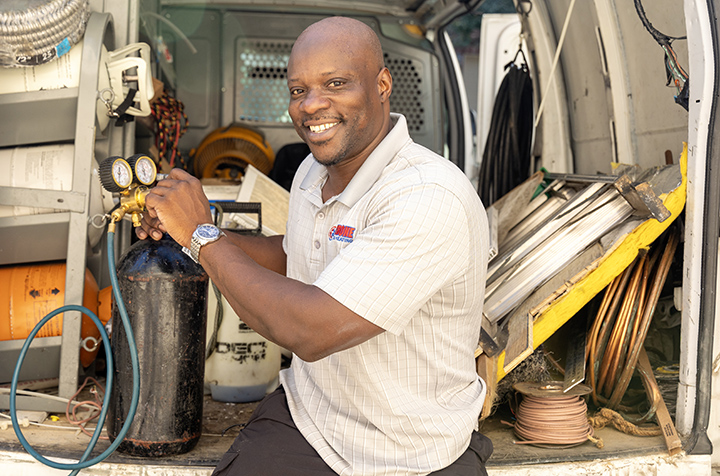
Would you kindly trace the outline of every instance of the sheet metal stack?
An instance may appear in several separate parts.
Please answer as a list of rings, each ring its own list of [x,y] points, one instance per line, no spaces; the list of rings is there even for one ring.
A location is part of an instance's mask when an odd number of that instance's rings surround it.
[[[482,334],[477,354],[484,353],[491,357],[505,351],[503,371],[507,373],[532,352],[533,309],[576,275],[586,270],[640,223],[651,217],[664,222],[671,214],[658,197],[678,187],[683,180],[678,165],[649,170],[636,178],[627,173],[616,176],[556,175],[539,172],[488,208],[491,232],[491,257],[488,267]]]

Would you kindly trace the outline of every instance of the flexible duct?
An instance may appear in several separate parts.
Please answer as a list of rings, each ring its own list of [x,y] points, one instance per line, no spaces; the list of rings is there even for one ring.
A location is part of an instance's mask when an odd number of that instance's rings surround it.
[[[68,52],[83,36],[90,13],[88,0],[14,1],[4,1],[0,11],[0,66],[9,67],[32,66],[46,63]]]

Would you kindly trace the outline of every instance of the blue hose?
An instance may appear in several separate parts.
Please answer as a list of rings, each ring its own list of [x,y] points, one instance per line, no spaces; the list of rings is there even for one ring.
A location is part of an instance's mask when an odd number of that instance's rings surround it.
[[[108,263],[111,282],[116,304],[125,330],[130,351],[133,376],[133,390],[131,402],[124,424],[112,444],[101,454],[92,459],[87,459],[94,448],[101,434],[109,405],[113,379],[113,362],[109,338],[101,321],[93,312],[83,306],[73,305],[66,305],[48,314],[35,326],[22,347],[12,378],[10,396],[10,411],[13,428],[20,442],[27,452],[37,460],[50,467],[62,470],[71,470],[70,476],[76,475],[80,470],[96,464],[102,461],[112,454],[122,442],[129,429],[135,415],[139,399],[139,363],[136,344],[125,305],[120,293],[114,257],[114,232],[108,231]],[[47,459],[34,450],[24,437],[18,423],[16,412],[16,396],[19,373],[26,354],[33,339],[46,322],[55,316],[68,311],[79,311],[91,318],[100,331],[105,348],[105,353],[107,362],[106,383],[106,390],[98,422],[87,449],[77,463],[58,463]]]

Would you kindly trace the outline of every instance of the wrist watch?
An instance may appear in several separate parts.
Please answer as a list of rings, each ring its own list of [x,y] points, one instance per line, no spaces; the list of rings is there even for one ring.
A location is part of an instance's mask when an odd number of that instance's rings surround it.
[[[191,238],[191,243],[190,248],[183,247],[183,251],[197,263],[199,264],[199,255],[201,247],[217,240],[222,236],[226,236],[224,232],[214,225],[210,224],[203,224],[198,225]]]

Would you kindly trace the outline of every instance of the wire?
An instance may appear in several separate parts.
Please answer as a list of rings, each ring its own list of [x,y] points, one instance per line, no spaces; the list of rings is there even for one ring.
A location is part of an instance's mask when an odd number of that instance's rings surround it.
[[[14,10],[0,12],[0,65],[16,67],[21,66],[33,66],[43,64],[63,55],[82,39],[90,13],[89,0],[52,0],[36,7],[21,11]]]
[[[45,394],[43,393],[24,390],[17,389],[14,394],[43,398],[58,401],[65,403],[69,401],[76,405],[82,405],[82,402],[79,402],[72,400],[54,395]],[[0,388],[0,394],[12,394],[11,389],[9,388]]]
[[[187,169],[187,165],[184,161],[178,147],[180,139],[188,129],[189,125],[188,117],[184,111],[184,106],[182,102],[173,97],[168,95],[167,91],[163,91],[163,93],[158,99],[153,101],[151,105],[151,112],[156,124],[156,146],[158,150],[158,161],[162,166],[163,159],[167,160],[171,168],[174,167],[176,158],[179,160],[183,169]]]
[[[71,399],[73,399],[78,396],[91,380],[94,384],[94,387],[89,392],[94,395],[96,401],[85,401],[72,406],[72,413],[70,410],[71,404],[69,401],[66,407],[66,417],[69,423],[77,426],[79,430],[89,436],[93,436],[85,428],[85,424],[99,416],[99,415],[102,410],[102,402],[95,387],[98,387],[104,396],[105,391],[101,384],[91,377],[87,377],[83,383],[78,389]],[[97,413],[92,413],[84,419],[78,420],[76,415],[76,411],[79,405],[86,405],[97,411]],[[106,437],[101,437],[101,439],[109,439]]]
[[[523,394],[523,398],[516,412],[516,421],[514,425],[514,433],[523,441],[514,441],[515,444],[550,445],[560,445],[564,446],[581,444],[589,439],[593,439],[594,431],[587,418],[587,406],[584,400],[577,396],[564,396],[542,397]]]
[[[686,39],[686,36],[680,37],[673,37],[665,34],[656,29],[648,19],[643,6],[641,0],[634,0],[634,4],[639,17],[644,26],[657,42],[661,45],[670,43],[672,40],[681,39]]]
[[[46,424],[28,421],[28,426],[30,425],[45,428],[59,430],[71,430],[77,432],[79,428],[75,426],[71,427],[59,425]],[[13,420],[11,416],[0,412],[0,416],[9,420]],[[88,429],[93,431],[96,427]],[[26,426],[21,422],[20,422],[21,426]]]
[[[665,65],[667,77],[667,86],[672,82],[676,89],[677,93],[675,101],[687,110],[689,106],[688,102],[689,98],[689,92],[687,86],[689,82],[689,76],[680,65],[675,52],[672,46],[672,41],[686,39],[686,36],[678,37],[669,36],[656,29],[648,19],[643,6],[641,0],[634,0],[634,5],[637,13],[643,25],[653,38],[663,49],[665,56]]]
[[[520,65],[515,63],[519,56],[525,57],[520,49],[514,60],[507,65],[508,71],[503,80],[497,93],[479,172],[478,185],[478,193],[484,205],[489,206],[530,176],[531,161],[533,98],[532,81],[527,68],[527,63]]]

